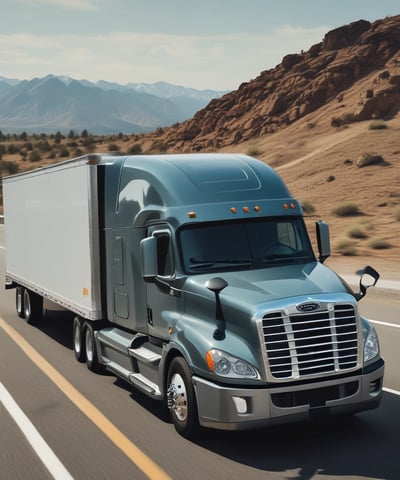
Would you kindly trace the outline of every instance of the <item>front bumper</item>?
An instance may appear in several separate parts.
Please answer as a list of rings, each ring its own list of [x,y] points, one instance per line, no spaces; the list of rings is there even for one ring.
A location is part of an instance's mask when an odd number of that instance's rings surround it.
[[[228,430],[237,430],[257,428],[273,425],[305,420],[315,417],[338,414],[354,413],[378,407],[382,396],[384,365],[383,361],[379,360],[365,371],[345,378],[324,380],[317,381],[312,383],[291,385],[287,384],[281,387],[265,388],[242,388],[221,386],[199,377],[193,377],[193,384],[196,393],[200,425],[207,427]]]

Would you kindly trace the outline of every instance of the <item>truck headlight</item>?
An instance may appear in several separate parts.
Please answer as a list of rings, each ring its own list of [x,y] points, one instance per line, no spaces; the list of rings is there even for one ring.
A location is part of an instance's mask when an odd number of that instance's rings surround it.
[[[220,376],[231,378],[260,378],[259,374],[255,368],[245,361],[239,358],[230,355],[223,351],[216,349],[211,349],[206,354],[206,361],[210,371]]]
[[[379,353],[379,344],[378,337],[376,333],[374,326],[370,326],[369,330],[365,339],[364,346],[364,362],[366,362],[372,359],[378,355]]]

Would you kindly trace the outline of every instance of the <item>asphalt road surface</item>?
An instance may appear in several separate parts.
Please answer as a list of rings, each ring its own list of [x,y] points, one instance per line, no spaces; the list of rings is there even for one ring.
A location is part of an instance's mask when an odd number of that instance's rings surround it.
[[[379,409],[359,414],[347,420],[334,418],[326,421],[295,424],[247,432],[204,431],[199,441],[191,442],[180,437],[166,418],[160,404],[145,397],[112,375],[96,375],[75,360],[72,348],[71,316],[55,311],[49,312],[40,327],[29,326],[15,314],[15,290],[4,290],[0,284],[0,480],[43,480],[55,478],[60,480],[159,479],[193,480],[280,479],[400,479],[400,364],[399,355],[400,333],[400,291],[375,289],[361,302],[363,315],[375,321],[386,365],[384,398]],[[4,227],[0,225],[0,278],[4,279]]]

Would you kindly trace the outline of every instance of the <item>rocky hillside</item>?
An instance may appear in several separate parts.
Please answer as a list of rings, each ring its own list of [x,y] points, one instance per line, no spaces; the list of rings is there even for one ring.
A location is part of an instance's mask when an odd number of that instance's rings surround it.
[[[257,78],[241,85],[238,90],[212,101],[188,121],[144,137],[140,142],[143,152],[153,151],[157,144],[166,152],[217,151],[241,152],[255,156],[276,168],[288,185],[291,192],[307,206],[306,214],[309,231],[313,230],[315,221],[322,218],[331,225],[333,256],[355,256],[357,264],[370,263],[381,265],[383,261],[400,275],[400,15],[371,23],[361,20],[328,32],[322,42],[311,47],[309,51],[285,56],[280,64],[273,69],[262,72]],[[337,214],[340,208],[355,208],[353,213]]]
[[[239,89],[211,102],[191,119],[166,130],[158,138],[167,144],[169,151],[198,151],[213,150],[239,143],[278,131],[330,103],[334,103],[337,111],[331,121],[334,126],[374,118],[390,118],[400,110],[400,16],[394,16],[372,23],[362,20],[338,28],[327,33],[322,42],[313,46],[306,52],[285,55],[280,64],[273,69],[262,72],[256,79],[242,84]],[[357,96],[347,97],[347,91],[360,86]]]

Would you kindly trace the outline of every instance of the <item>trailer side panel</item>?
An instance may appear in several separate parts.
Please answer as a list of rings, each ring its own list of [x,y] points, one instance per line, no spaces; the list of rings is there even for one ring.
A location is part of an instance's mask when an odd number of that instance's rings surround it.
[[[89,165],[83,160],[78,160],[9,177],[3,179],[5,212],[7,261],[6,266],[6,278],[24,286],[57,303],[89,319],[95,320],[102,317],[100,282],[99,228],[98,221],[97,174],[96,165]]]

